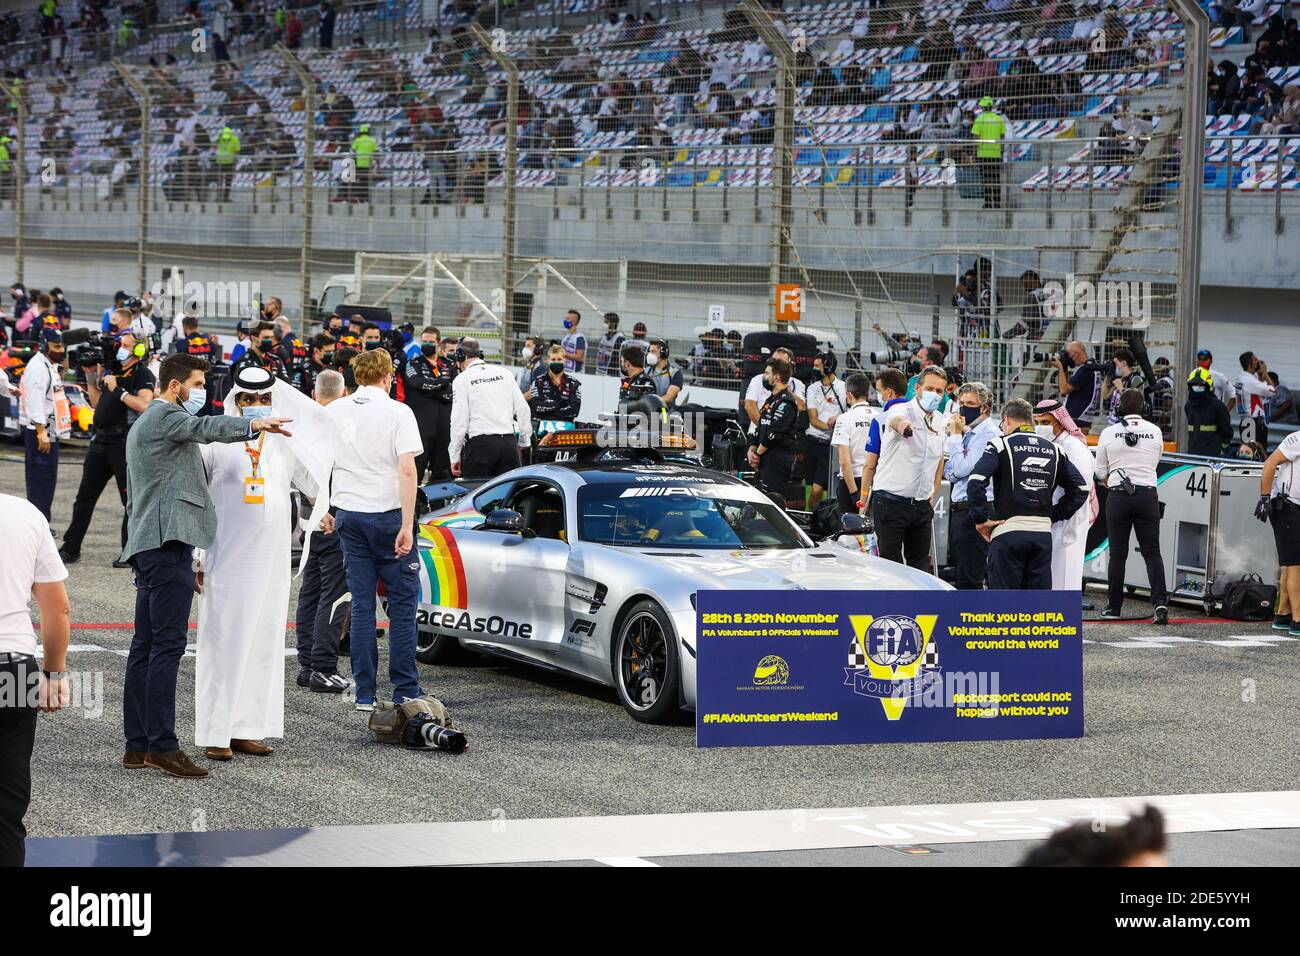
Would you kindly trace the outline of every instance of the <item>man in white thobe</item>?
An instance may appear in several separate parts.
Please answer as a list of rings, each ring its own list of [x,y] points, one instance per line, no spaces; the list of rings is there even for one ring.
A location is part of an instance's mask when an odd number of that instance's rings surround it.
[[[210,548],[195,552],[199,586],[195,710],[195,741],[209,759],[230,760],[235,752],[267,756],[273,751],[262,740],[283,736],[286,633],[291,571],[292,523],[290,490],[295,487],[316,502],[306,528],[316,528],[327,507],[327,495],[316,491],[328,487],[330,441],[325,430],[313,416],[314,403],[258,366],[241,369],[225,402],[225,415],[251,418],[274,414],[294,419],[292,441],[276,435],[269,439],[201,448],[211,494],[218,516],[218,530]]]
[[[1084,561],[1088,531],[1099,510],[1094,483],[1095,459],[1081,431],[1068,412],[1059,401],[1050,398],[1035,405],[1035,430],[1043,437],[1053,441],[1088,484],[1089,498],[1087,506],[1081,507],[1067,520],[1051,524],[1052,546],[1052,589],[1057,590],[1072,590],[1082,592]],[[1064,492],[1058,489],[1054,501]]]

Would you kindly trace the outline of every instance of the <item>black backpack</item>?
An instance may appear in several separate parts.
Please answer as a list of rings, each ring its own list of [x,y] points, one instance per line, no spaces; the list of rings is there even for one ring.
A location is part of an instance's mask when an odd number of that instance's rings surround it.
[[[1222,616],[1229,619],[1243,621],[1267,621],[1273,616],[1278,590],[1276,586],[1264,583],[1258,574],[1251,573],[1238,580],[1230,582],[1225,587],[1221,607]]]

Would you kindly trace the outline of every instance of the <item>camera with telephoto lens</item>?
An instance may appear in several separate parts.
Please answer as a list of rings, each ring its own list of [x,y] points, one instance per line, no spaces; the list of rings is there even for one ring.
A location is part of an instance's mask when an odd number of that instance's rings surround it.
[[[1067,368],[1072,367],[1073,361],[1065,350],[1054,353],[1035,350],[1031,353],[1033,361],[1041,363],[1049,363],[1055,359],[1059,358],[1063,366]]]
[[[877,352],[871,352],[868,356],[870,363],[876,365],[885,365],[898,362],[903,362],[909,360],[911,356],[909,352],[897,349],[890,349]]]
[[[462,754],[467,749],[467,738],[462,732],[441,726],[431,714],[419,713],[412,717],[405,725],[402,732],[402,745],[410,749],[439,749],[455,754]]]

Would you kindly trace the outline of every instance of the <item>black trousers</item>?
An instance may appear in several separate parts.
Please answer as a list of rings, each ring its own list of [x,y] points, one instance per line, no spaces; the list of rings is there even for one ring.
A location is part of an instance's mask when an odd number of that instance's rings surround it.
[[[758,476],[760,480],[769,491],[778,494],[783,500],[789,497],[795,459],[795,455],[792,449],[771,448],[759,458]]]
[[[979,168],[982,185],[984,208],[998,208],[1001,204],[1001,159],[994,157],[977,157],[977,163]]]
[[[439,403],[436,407],[436,440],[431,451],[428,464],[431,482],[448,481],[451,477],[448,444],[450,439],[451,403]]]
[[[48,522],[50,520],[57,479],[59,456],[59,442],[50,434],[50,451],[44,454],[39,451],[35,431],[31,428],[24,428],[25,450],[25,488],[27,500],[41,512]]]
[[[847,484],[842,478],[838,478],[835,484],[837,501],[841,509],[842,513],[849,514],[858,513],[858,497],[857,493],[849,491]]]
[[[337,533],[327,535],[317,531],[310,537],[308,558],[303,572],[296,613],[297,647],[299,666],[328,675],[336,672],[341,635],[347,609],[343,604],[335,605],[348,590],[341,544]]]
[[[437,442],[437,436],[430,430],[429,432],[421,432],[421,442],[424,450],[415,458],[415,465],[417,472],[417,486],[422,486],[425,482],[425,473]]]
[[[989,562],[989,544],[977,531],[969,507],[958,510],[955,504],[949,522],[949,555],[956,572],[955,587],[960,590],[979,590],[984,588]]]
[[[23,820],[31,798],[31,760],[34,744],[38,710],[30,705],[39,680],[39,666],[35,657],[30,657],[0,664],[0,680],[11,684],[17,694],[17,699],[0,706],[0,867],[20,867],[24,865],[26,832]]]
[[[461,466],[461,476],[465,478],[492,478],[520,466],[519,448],[516,437],[512,435],[484,435],[472,437],[466,441],[462,455]]]
[[[193,547],[180,541],[168,541],[159,548],[140,552],[132,557],[137,591],[134,634],[127,661],[124,686],[124,727],[127,751],[166,753],[177,751],[180,747],[175,734],[175,705],[177,673],[184,652],[194,591]]]
[[[86,453],[81,480],[73,507],[72,518],[63,538],[63,549],[75,557],[80,554],[82,544],[101,494],[110,480],[116,483],[121,503],[125,506],[127,498],[127,480],[125,439],[109,441],[92,441]],[[125,547],[127,535],[126,515],[124,510],[120,530],[121,546]]]
[[[1051,571],[1052,544],[1050,531],[1007,531],[994,537],[988,549],[988,582],[991,590],[1050,590],[1052,586]]]
[[[1126,569],[1131,534],[1135,529],[1140,553],[1145,561],[1151,593],[1152,604],[1157,607],[1166,606],[1168,599],[1163,562],[1160,550],[1160,510],[1157,489],[1151,486],[1139,486],[1134,495],[1127,495],[1117,488],[1110,489],[1106,497],[1106,519],[1110,553],[1108,571],[1108,608],[1120,611],[1124,598]]]
[[[930,569],[930,554],[932,531],[933,509],[928,500],[914,501],[877,492],[870,496],[871,517],[875,528],[879,556],[925,571]]]

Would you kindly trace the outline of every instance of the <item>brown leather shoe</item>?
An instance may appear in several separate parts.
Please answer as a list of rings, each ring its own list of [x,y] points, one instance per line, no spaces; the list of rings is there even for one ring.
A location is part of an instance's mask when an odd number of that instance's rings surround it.
[[[250,755],[263,756],[269,755],[273,753],[273,749],[260,741],[232,739],[231,744],[231,748],[237,752]]]
[[[206,747],[204,753],[205,757],[211,760],[228,761],[233,758],[233,752],[230,748],[214,747]]]
[[[196,766],[184,751],[179,750],[169,753],[159,753],[151,752],[145,757],[145,762],[148,767],[159,769],[173,776],[185,778],[202,778],[208,776],[208,771]]]
[[[125,752],[122,763],[123,767],[130,770],[146,768],[146,752],[128,751]]]

